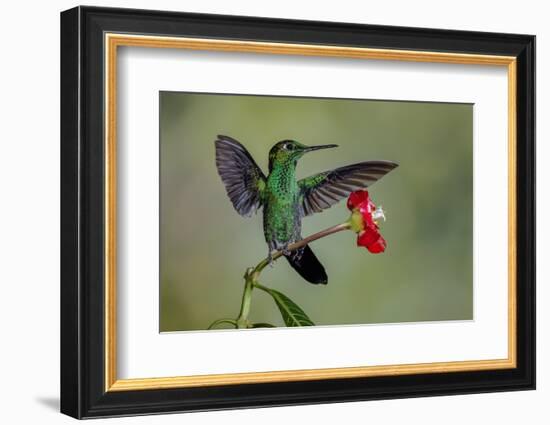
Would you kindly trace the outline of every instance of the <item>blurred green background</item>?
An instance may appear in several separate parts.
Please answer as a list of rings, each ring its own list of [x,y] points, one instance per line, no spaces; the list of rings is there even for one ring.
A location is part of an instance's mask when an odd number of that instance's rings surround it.
[[[269,148],[280,139],[295,139],[307,145],[337,143],[340,148],[306,154],[298,164],[298,177],[365,160],[384,159],[397,161],[400,166],[370,188],[371,198],[386,211],[387,221],[381,224],[381,232],[388,244],[386,253],[375,255],[355,246],[355,233],[343,232],[313,243],[312,248],[326,268],[330,280],[327,286],[307,284],[283,259],[262,273],[262,284],[282,291],[299,305],[317,325],[354,324],[472,319],[473,304],[472,257],[473,172],[472,105],[436,103],[302,98],[160,92],[161,195],[160,242],[160,331],[201,330],[218,318],[234,318],[238,315],[244,282],[242,277],[246,268],[257,264],[268,253],[263,234],[261,213],[249,219],[239,216],[230,203],[216,169],[214,143],[217,134],[229,135],[244,144],[266,174]],[[303,219],[304,236],[348,219],[348,211],[344,200],[327,211]],[[254,292],[250,319],[255,322],[267,322],[283,326],[279,311],[269,296],[260,290]]]

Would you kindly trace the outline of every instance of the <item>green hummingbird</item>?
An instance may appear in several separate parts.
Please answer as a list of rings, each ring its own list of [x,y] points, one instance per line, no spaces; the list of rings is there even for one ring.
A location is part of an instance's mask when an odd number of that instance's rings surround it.
[[[301,222],[304,217],[325,210],[355,191],[369,186],[399,165],[391,161],[367,161],[345,166],[313,175],[300,180],[296,179],[296,168],[298,160],[307,152],[338,147],[333,144],[310,146],[304,145],[294,140],[283,140],[275,144],[269,152],[269,173],[267,178],[244,146],[236,140],[228,136],[219,135],[215,142],[217,169],[234,208],[240,215],[248,217],[263,207],[263,228],[270,255],[275,250],[282,250],[290,265],[307,281],[314,284],[326,284],[328,280],[326,271],[309,246],[290,252],[285,251],[289,245],[302,239],[301,232]]]

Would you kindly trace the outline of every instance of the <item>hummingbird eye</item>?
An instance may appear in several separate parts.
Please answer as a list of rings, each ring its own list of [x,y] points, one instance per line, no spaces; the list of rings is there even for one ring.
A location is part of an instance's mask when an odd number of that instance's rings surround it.
[[[290,151],[294,149],[294,145],[291,143],[286,143],[284,146],[285,149]]]

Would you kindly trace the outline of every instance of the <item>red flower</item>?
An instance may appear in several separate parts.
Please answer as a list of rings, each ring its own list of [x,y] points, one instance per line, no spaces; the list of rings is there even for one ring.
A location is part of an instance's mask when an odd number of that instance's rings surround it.
[[[352,192],[348,198],[347,207],[353,212],[350,220],[352,229],[358,232],[357,245],[365,247],[372,253],[380,253],[385,251],[386,246],[386,242],[380,234],[376,219],[381,218],[385,218],[382,208],[377,208],[375,204],[370,200],[368,191],[362,190]]]

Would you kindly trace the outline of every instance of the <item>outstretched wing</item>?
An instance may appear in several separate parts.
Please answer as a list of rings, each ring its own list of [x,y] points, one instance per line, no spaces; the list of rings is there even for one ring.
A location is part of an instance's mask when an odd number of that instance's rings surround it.
[[[261,205],[261,194],[265,186],[266,178],[247,150],[236,140],[227,136],[219,135],[215,141],[216,153],[216,164],[218,172],[225,186],[228,195],[236,211],[243,216],[251,216],[253,212],[257,211]]]
[[[321,173],[303,179],[298,182],[301,192],[301,216],[307,216],[319,212],[330,207],[339,201],[345,198],[354,191],[368,187],[389,172],[398,166],[398,164],[390,161],[367,161],[338,168],[334,170]]]

